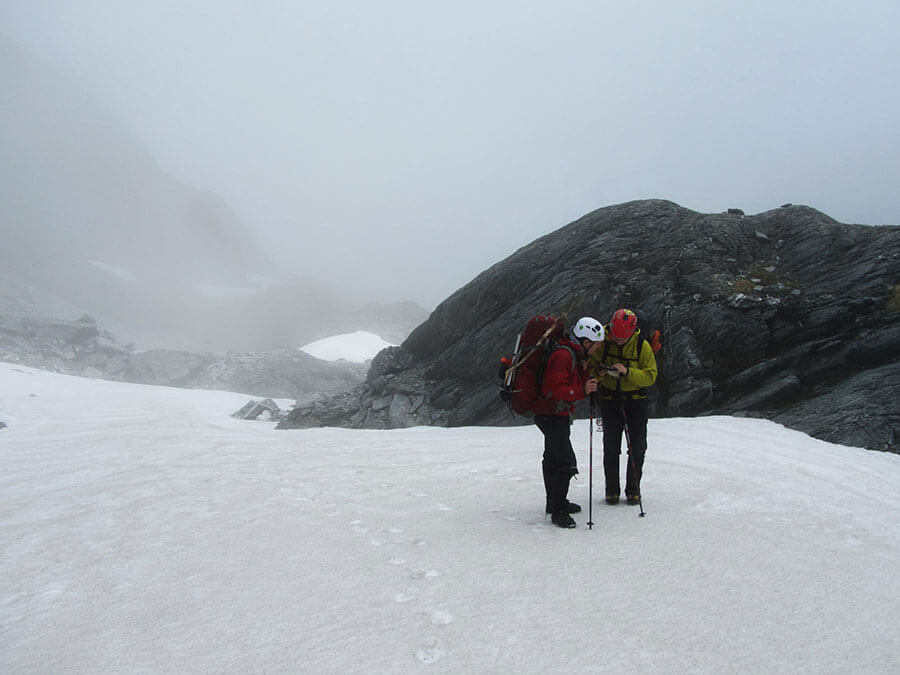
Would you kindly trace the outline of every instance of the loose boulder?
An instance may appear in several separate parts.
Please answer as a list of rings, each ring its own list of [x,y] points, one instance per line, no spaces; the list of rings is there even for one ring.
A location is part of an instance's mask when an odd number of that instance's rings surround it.
[[[258,420],[261,416],[268,420],[272,419],[277,420],[282,418],[284,413],[277,404],[269,397],[259,401],[253,400],[248,401],[242,408],[232,414],[232,417],[244,420]]]

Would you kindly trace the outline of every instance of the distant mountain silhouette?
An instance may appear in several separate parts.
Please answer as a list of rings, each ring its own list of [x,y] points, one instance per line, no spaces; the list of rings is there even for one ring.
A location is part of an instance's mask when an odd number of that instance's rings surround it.
[[[0,157],[0,225],[0,312],[53,316],[71,320],[87,313],[122,341],[137,341],[140,346],[214,351],[295,348],[311,340],[341,332],[354,312],[367,316],[362,303],[313,280],[289,276],[276,268],[224,201],[216,194],[189,187],[162,170],[136,137],[73,76],[37,58],[10,41],[0,37]],[[384,320],[389,311],[370,316],[397,342],[428,315],[418,305],[412,313],[397,310],[395,325]]]

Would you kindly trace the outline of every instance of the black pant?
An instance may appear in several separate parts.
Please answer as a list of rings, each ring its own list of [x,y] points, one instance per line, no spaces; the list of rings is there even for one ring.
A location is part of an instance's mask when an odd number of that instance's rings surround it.
[[[600,411],[603,427],[603,458],[606,487],[606,493],[618,495],[620,491],[619,463],[623,430],[627,427],[630,450],[627,465],[625,495],[640,495],[640,485],[645,454],[647,447],[647,434],[648,408],[647,399],[636,399],[626,398],[623,402],[600,399]]]
[[[570,479],[578,473],[576,457],[570,439],[571,422],[569,416],[553,415],[536,415],[534,421],[544,436],[544,451],[542,465],[547,504],[551,512],[564,511]]]

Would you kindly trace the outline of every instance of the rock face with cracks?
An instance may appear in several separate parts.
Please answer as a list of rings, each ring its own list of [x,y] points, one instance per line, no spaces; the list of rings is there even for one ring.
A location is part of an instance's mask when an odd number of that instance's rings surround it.
[[[447,299],[398,347],[386,349],[374,359],[365,383],[350,391],[295,409],[280,423],[282,428],[325,426],[392,428],[419,425],[501,425],[526,423],[498,399],[498,358],[511,353],[516,335],[534,313],[565,314],[571,321],[588,314],[606,322],[617,307],[642,309],[645,331],[659,327],[664,345],[657,357],[660,375],[651,397],[653,417],[740,414],[769,418],[828,441],[900,453],[900,226],[844,225],[809,207],[790,205],[748,217],[735,208],[724,214],[700,214],[663,200],[645,200],[602,208],[537,240],[488,269]],[[578,414],[588,415],[584,403]]]

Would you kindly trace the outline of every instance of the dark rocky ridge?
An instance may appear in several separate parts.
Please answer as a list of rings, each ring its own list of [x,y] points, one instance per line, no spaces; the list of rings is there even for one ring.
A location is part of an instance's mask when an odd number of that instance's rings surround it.
[[[497,400],[497,357],[511,351],[515,334],[534,313],[565,313],[571,319],[590,314],[605,321],[618,306],[641,308],[664,332],[664,347],[659,356],[660,376],[654,397],[654,416],[742,414],[766,417],[830,441],[880,450],[900,452],[900,226],[844,225],[809,207],[789,205],[750,217],[739,213],[701,214],[658,199],[601,208],[523,248],[487,270],[447,299],[398,347],[385,350],[375,358],[365,383],[353,390],[294,410],[280,427],[341,426],[385,428],[419,425],[499,425],[524,423]]]

